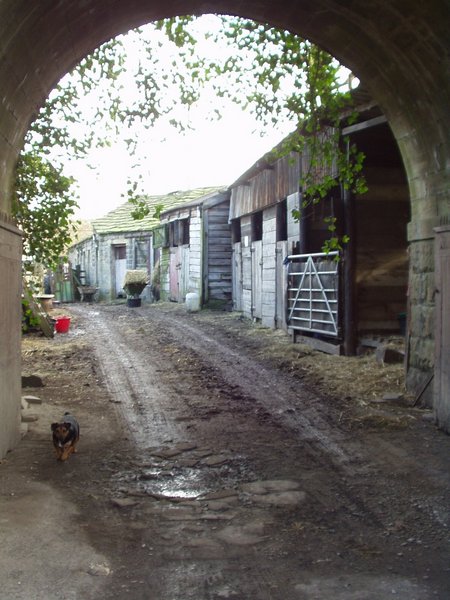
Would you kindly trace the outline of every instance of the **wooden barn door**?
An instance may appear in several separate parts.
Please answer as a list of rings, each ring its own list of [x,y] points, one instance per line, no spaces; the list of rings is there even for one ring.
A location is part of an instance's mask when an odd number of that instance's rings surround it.
[[[242,270],[242,310],[245,316],[252,318],[252,255],[250,246],[241,246]]]
[[[172,301],[179,302],[179,285],[180,269],[181,265],[180,260],[180,247],[171,247],[170,250],[169,275],[169,299]]]
[[[252,259],[251,268],[252,285],[251,283],[252,295],[252,318],[262,319],[262,241],[252,242],[251,255]]]
[[[241,242],[233,244],[232,276],[232,284],[233,288],[232,292],[233,310],[239,311],[243,310],[243,272],[242,265]]]
[[[190,258],[189,246],[180,246],[179,249],[179,272],[178,301],[181,302],[185,301],[186,295],[189,290]]]
[[[276,327],[285,329],[287,328],[286,317],[287,287],[287,269],[283,262],[288,253],[288,243],[284,241],[277,243],[275,267],[276,271],[275,280],[275,287],[276,297],[275,308],[276,312],[275,317],[275,323]]]

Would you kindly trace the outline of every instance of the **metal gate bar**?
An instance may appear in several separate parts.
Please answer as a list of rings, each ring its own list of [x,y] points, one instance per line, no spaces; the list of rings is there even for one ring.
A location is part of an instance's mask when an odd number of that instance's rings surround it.
[[[339,263],[336,259],[338,252],[327,253],[322,253],[291,255],[287,257],[288,265],[287,321],[289,328],[336,337],[339,335],[339,301]]]

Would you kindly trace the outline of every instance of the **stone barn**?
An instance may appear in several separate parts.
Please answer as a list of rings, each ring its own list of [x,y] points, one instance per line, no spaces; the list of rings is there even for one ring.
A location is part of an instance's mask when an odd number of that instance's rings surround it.
[[[125,296],[123,285],[126,270],[146,270],[151,280],[154,265],[153,230],[159,224],[159,214],[154,215],[157,208],[168,209],[183,204],[194,195],[204,193],[202,189],[196,192],[178,191],[164,195],[143,197],[149,211],[148,215],[140,220],[133,217],[134,204],[126,202],[103,217],[91,221],[92,232],[88,237],[73,245],[69,250],[69,259],[73,268],[82,274],[83,279],[82,283],[98,288],[98,300],[111,300]],[[151,286],[146,287],[141,297],[149,302],[153,300]]]

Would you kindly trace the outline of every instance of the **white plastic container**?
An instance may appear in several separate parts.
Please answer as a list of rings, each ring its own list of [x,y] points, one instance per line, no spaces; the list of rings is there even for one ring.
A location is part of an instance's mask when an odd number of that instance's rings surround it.
[[[193,292],[191,293],[187,293],[185,302],[186,306],[187,312],[198,312],[200,307],[200,301],[199,296],[197,293]]]

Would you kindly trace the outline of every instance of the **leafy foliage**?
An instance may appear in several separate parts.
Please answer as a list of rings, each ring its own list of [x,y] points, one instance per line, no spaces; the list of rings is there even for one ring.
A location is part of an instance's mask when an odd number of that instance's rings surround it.
[[[32,330],[33,330],[39,326],[39,320],[37,316],[33,312],[30,306],[29,302],[26,298],[22,298],[22,333],[27,333]]]
[[[130,41],[135,45],[137,58],[132,62],[121,36],[101,46],[77,66],[54,90],[34,122],[26,138],[25,149],[18,164],[15,215],[25,234],[25,252],[31,258],[53,265],[70,238],[70,219],[77,207],[71,179],[63,175],[63,158],[70,156],[85,156],[91,147],[108,145],[121,131],[131,154],[135,152],[137,129],[151,127],[162,117],[181,132],[189,126],[187,115],[190,107],[199,100],[204,89],[213,90],[216,95],[209,118],[220,118],[220,98],[230,98],[247,110],[252,110],[263,126],[285,118],[291,121],[295,132],[277,152],[286,154],[294,150],[309,155],[300,183],[303,195],[302,211],[322,200],[337,181],[346,189],[363,192],[365,184],[362,174],[363,155],[354,147],[341,148],[339,130],[344,110],[348,120],[352,119],[351,94],[342,88],[341,65],[326,52],[292,33],[249,20],[231,17],[215,17],[220,26],[208,31],[202,30],[195,16],[164,20],[129,33],[127,47]],[[134,205],[134,218],[143,218],[148,212],[142,194],[140,177],[130,177],[126,196]],[[171,68],[161,58],[163,44],[172,44]]]
[[[56,266],[70,240],[73,227],[72,220],[76,203],[71,192],[73,180],[64,176],[51,163],[32,152],[25,152],[21,155],[17,168],[13,209],[16,220],[23,230],[23,252],[29,262],[35,261],[51,267]]]
[[[202,85],[212,84],[218,97],[229,96],[235,102],[252,111],[263,124],[276,124],[279,119],[287,119],[293,123],[294,132],[274,154],[274,159],[296,150],[307,159],[302,161],[304,169],[301,175],[302,207],[293,215],[297,218],[311,206],[323,200],[336,184],[355,193],[364,193],[367,189],[362,170],[364,156],[354,145],[342,146],[340,131],[344,118],[348,124],[354,122],[356,113],[352,106],[351,81],[353,76],[347,72],[348,81],[342,81],[342,66],[328,53],[306,40],[288,31],[275,28],[265,24],[239,18],[222,17],[222,26],[212,35],[219,46],[228,48],[218,59],[190,55],[187,65]],[[172,40],[181,37],[175,20],[167,20],[158,24]],[[340,249],[348,240],[347,235],[339,239],[335,234],[335,224],[324,250]]]

